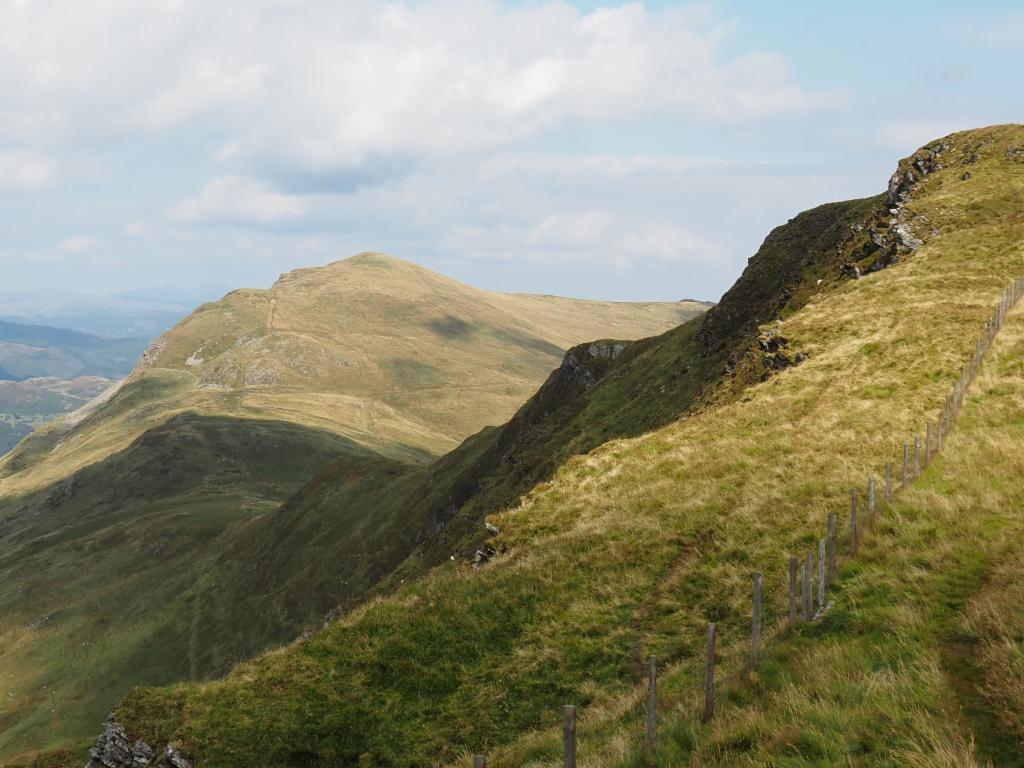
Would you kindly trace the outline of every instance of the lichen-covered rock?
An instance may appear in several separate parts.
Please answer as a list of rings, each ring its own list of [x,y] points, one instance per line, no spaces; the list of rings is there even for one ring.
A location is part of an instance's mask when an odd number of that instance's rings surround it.
[[[90,759],[84,768],[193,768],[192,762],[176,749],[168,745],[162,754],[143,741],[131,737],[124,728],[111,716],[106,722],[102,733],[98,738],[95,746],[90,749]]]

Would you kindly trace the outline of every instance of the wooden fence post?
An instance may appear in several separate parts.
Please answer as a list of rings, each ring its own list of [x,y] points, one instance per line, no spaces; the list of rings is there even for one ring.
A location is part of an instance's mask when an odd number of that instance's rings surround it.
[[[761,610],[762,588],[762,573],[755,573],[753,576],[753,599],[752,622],[752,633],[751,640],[752,644],[751,667],[755,672],[758,668],[760,659],[761,633]]]
[[[836,513],[833,511],[828,514],[828,529],[827,533],[828,545],[828,551],[827,574],[828,584],[833,584],[836,573]]]
[[[473,764],[475,768],[486,768],[486,756],[478,754],[474,756]]]
[[[647,721],[646,745],[649,752],[653,754],[656,744],[656,717],[657,695],[657,676],[656,655],[649,656],[648,673]]]
[[[886,504],[890,504],[892,500],[892,463],[885,463],[885,489],[884,491]]]
[[[804,567],[803,601],[804,621],[810,621],[813,617],[813,597],[814,577],[813,554],[808,552],[806,563]]]
[[[705,699],[704,710],[702,719],[705,724],[713,718],[715,709],[714,694],[714,665],[716,630],[716,624],[712,622],[708,625],[707,644],[707,657],[706,676]]]
[[[796,557],[791,557],[789,563],[789,619],[791,624],[795,623],[797,616],[797,579],[798,561]]]
[[[914,435],[914,442],[913,467],[913,475],[914,479],[918,478],[921,473],[920,451],[921,447],[919,435]]]
[[[850,551],[851,555],[856,555],[858,544],[858,539],[857,516],[858,508],[859,488],[855,488],[851,490],[850,532]]]
[[[903,446],[902,482],[901,488],[905,489],[909,484],[909,468],[908,464],[909,460],[909,445],[905,442]]]
[[[923,465],[926,469],[930,463],[932,444],[932,426],[930,420],[926,425],[926,435],[924,455]]]
[[[577,750],[576,741],[576,715],[575,706],[571,705],[565,705],[563,711],[563,762],[564,768],[576,768],[576,754]]]
[[[826,579],[826,568],[827,562],[826,543],[826,539],[823,538],[819,540],[818,565],[818,599],[819,611],[823,611],[825,607]]]
[[[873,476],[868,479],[868,515],[874,515],[876,508],[876,482]]]

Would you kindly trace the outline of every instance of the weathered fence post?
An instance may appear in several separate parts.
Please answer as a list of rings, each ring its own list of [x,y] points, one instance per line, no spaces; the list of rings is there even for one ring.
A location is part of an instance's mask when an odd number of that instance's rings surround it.
[[[885,468],[885,500],[886,504],[890,504],[892,500],[892,463],[886,463]]]
[[[577,750],[576,739],[576,715],[575,706],[571,705],[565,705],[563,711],[563,762],[564,768],[576,768],[576,754]]]
[[[905,442],[903,446],[902,482],[901,487],[905,489],[909,484],[909,445]]]
[[[761,635],[761,609],[762,587],[762,573],[755,573],[753,576],[753,599],[752,622],[752,633],[751,640],[752,644],[751,667],[755,672],[758,669],[760,657]]]
[[[805,621],[810,621],[813,617],[813,602],[814,572],[813,553],[808,553],[806,563],[804,567],[804,584],[803,597],[804,603],[803,608]]]
[[[931,456],[932,440],[932,426],[930,420],[926,425],[926,436],[923,465],[926,469],[929,465]]]
[[[913,470],[913,476],[915,479],[919,477],[921,473],[920,452],[921,447],[920,442],[920,436],[915,434],[914,439]]]
[[[824,610],[825,606],[826,580],[827,555],[826,548],[826,539],[823,538],[819,540],[819,551],[818,556],[819,560],[818,567],[818,599],[819,611]]]
[[[647,721],[646,745],[649,752],[653,754],[656,744],[656,717],[657,695],[657,676],[656,655],[649,656],[648,671]]]
[[[836,565],[836,514],[833,510],[828,516],[828,553],[827,572],[828,584],[834,583],[837,568]]]
[[[855,488],[851,490],[850,532],[850,551],[851,555],[856,555],[858,544],[858,539],[857,516],[858,508],[859,488]]]
[[[876,482],[873,476],[868,479],[868,515],[874,515],[876,508]]]
[[[708,624],[707,645],[707,657],[706,676],[705,699],[703,717],[702,719],[705,724],[713,718],[715,709],[714,694],[714,664],[716,633],[716,624],[712,622]]]
[[[474,756],[473,764],[475,768],[486,768],[486,755],[479,755]]]
[[[791,624],[795,623],[797,615],[797,579],[798,561],[796,557],[791,557],[789,563],[789,619]]]

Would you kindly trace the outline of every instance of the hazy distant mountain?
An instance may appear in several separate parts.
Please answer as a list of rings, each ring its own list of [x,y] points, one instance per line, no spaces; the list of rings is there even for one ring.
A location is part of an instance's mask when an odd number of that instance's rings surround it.
[[[131,290],[111,295],[94,295],[65,292],[50,292],[0,291],[0,320],[51,326],[115,338],[134,337],[150,340],[158,336],[184,317],[200,304],[220,298],[228,290],[222,286],[206,285],[195,287],[154,287]]]
[[[147,344],[144,338],[111,339],[61,328],[0,321],[0,456],[37,428],[56,417],[81,407],[131,371]]]
[[[84,376],[99,376],[111,379],[121,378],[130,372],[147,345],[146,340],[138,338],[112,339],[61,328],[0,321],[0,380],[15,381],[44,377],[68,379]]]

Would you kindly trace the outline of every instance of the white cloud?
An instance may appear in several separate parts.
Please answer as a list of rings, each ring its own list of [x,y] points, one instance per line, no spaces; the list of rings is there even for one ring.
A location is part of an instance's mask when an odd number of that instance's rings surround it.
[[[123,232],[123,236],[130,238],[137,238],[142,237],[147,233],[148,229],[146,222],[141,220],[137,220],[126,226]]]
[[[1013,11],[986,17],[982,16],[961,17],[947,20],[945,25],[950,33],[971,43],[1001,49],[1024,48],[1024,11]]]
[[[550,215],[529,230],[524,238],[527,243],[562,248],[585,248],[592,247],[604,238],[611,223],[611,215],[600,211],[588,211],[581,213],[561,213]]]
[[[233,0],[205,4],[192,0],[51,0],[44,3],[0,3],[0,92],[5,93],[5,122],[23,127],[44,119],[49,130],[87,140],[141,130],[160,131],[196,125],[221,148],[221,159],[252,175],[326,174],[333,180],[369,164],[380,174],[405,172],[408,159],[498,147],[576,122],[626,119],[665,114],[716,122],[745,122],[830,106],[834,93],[808,91],[796,83],[785,59],[773,52],[733,53],[724,49],[731,25],[714,22],[709,9],[649,11],[639,3],[584,12],[552,0],[512,8],[493,0],[425,0],[421,2]],[[365,183],[366,175],[356,173],[352,183]]]
[[[34,190],[44,188],[52,182],[55,174],[55,164],[51,159],[31,151],[21,150],[0,151],[0,188],[4,187],[27,190]]]
[[[247,177],[224,176],[212,179],[198,194],[183,201],[171,211],[171,218],[178,221],[201,223],[234,223],[269,224],[298,217],[305,213],[305,206],[301,198],[283,194],[274,190],[264,183]]]
[[[77,235],[68,238],[60,242],[57,247],[60,252],[74,254],[92,252],[102,249],[105,244],[100,240],[91,236],[81,235]]]
[[[911,118],[909,119],[897,119],[886,122],[880,127],[879,138],[880,145],[903,155],[909,154],[931,141],[940,138],[956,131],[971,127],[970,121],[963,122],[950,118],[931,119],[921,118]]]
[[[646,263],[711,263],[723,257],[725,251],[720,244],[680,226],[660,221],[635,221],[604,211],[592,210],[581,212],[561,212],[548,215],[532,226],[517,225],[506,222],[490,227],[476,225],[460,227],[449,237],[447,245],[451,249],[477,259],[507,260],[513,254],[536,261],[584,262],[592,265],[602,263],[622,267]]]
[[[490,179],[509,174],[548,174],[566,176],[580,176],[587,175],[620,178],[643,173],[680,174],[712,170],[724,170],[731,166],[730,162],[709,158],[697,158],[636,154],[628,155],[593,154],[589,155],[535,155],[531,156],[501,155],[483,161],[480,166],[481,177]]]

